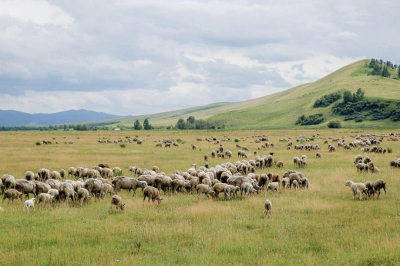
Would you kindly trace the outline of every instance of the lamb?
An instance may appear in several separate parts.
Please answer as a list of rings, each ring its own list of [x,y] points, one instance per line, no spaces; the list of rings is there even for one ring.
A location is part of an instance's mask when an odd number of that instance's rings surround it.
[[[204,184],[200,184],[196,186],[197,198],[198,201],[199,199],[200,194],[204,194],[208,197],[206,198],[209,199],[209,195],[211,195],[213,199],[214,197],[215,199],[215,191],[209,186]]]
[[[354,183],[353,181],[349,180],[347,181],[346,181],[345,185],[350,187],[352,189],[354,197],[355,200],[358,193],[361,201],[362,199],[362,193],[365,193],[367,195],[368,192],[365,184],[363,183]]]
[[[44,202],[43,203],[44,206],[48,202],[51,207],[54,202],[55,202],[55,198],[51,195],[47,193],[40,193],[38,197],[38,203]]]
[[[144,195],[143,201],[143,205],[146,198],[147,196],[148,198],[148,202],[150,202],[150,198],[153,202],[156,200],[157,200],[159,205],[163,199],[160,195],[160,193],[158,189],[150,186],[148,186],[143,189],[143,197]]]
[[[122,210],[123,212],[125,205],[123,202],[121,197],[117,195],[113,195],[111,199],[110,211],[111,209],[112,211],[112,206],[115,205],[117,210],[118,211]]]
[[[3,200],[1,201],[5,202],[3,201],[8,198],[8,205],[11,198],[12,202],[13,202],[14,199],[18,199],[18,197],[21,201],[22,199],[23,193],[20,192],[15,189],[7,189],[4,193]]]
[[[224,197],[225,201],[227,199],[229,199],[230,201],[232,194],[234,199],[235,198],[237,197],[237,193],[240,189],[240,187],[231,185],[227,185],[224,189]]]
[[[24,208],[27,212],[28,213],[29,213],[31,208],[33,208],[34,212],[35,210],[34,202],[35,204],[35,198],[31,198],[33,199],[26,200],[24,204]]]
[[[87,205],[90,199],[89,191],[88,190],[84,188],[79,188],[77,194],[78,192],[78,200],[80,203],[81,208],[85,202]]]
[[[276,167],[274,168],[280,168],[278,169],[284,168],[284,165],[282,161],[278,161],[276,164]]]
[[[271,201],[267,199],[264,204],[264,213],[266,216],[267,217],[272,214],[272,203]]]
[[[206,161],[207,163],[208,159],[208,155],[206,153],[204,156],[204,161]]]
[[[377,198],[379,198],[380,194],[380,190],[383,189],[385,193],[386,196],[386,182],[384,180],[380,179],[378,180],[373,183],[372,184],[373,189],[374,193],[377,192],[378,194]]]
[[[102,195],[103,197],[107,196],[107,194],[113,195],[115,194],[114,189],[112,185],[108,183],[103,183],[103,190]],[[79,197],[79,194],[78,195]]]
[[[316,158],[321,159],[322,157],[321,153],[319,152],[316,153]]]
[[[280,183],[280,178],[279,174],[269,173],[267,175],[270,181],[272,182],[276,182]]]
[[[279,184],[279,182],[273,182],[269,183],[267,187],[266,193],[267,195],[269,189],[270,190],[273,192],[274,191],[278,192]]]
[[[304,188],[310,189],[308,188],[312,186],[311,185],[307,177],[303,176],[301,178],[300,176],[300,180],[299,184]]]

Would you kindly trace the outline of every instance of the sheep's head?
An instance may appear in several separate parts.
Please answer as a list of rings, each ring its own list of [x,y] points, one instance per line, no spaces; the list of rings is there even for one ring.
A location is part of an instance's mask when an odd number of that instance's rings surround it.
[[[350,187],[353,183],[351,180],[347,180],[349,181],[346,181],[345,185]]]

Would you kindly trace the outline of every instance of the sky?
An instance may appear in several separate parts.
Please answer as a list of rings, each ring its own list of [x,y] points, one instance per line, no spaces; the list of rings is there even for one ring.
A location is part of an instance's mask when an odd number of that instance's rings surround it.
[[[316,80],[352,62],[366,58],[377,58],[400,64],[400,49],[399,18],[400,1],[350,0],[346,1],[330,0],[282,0],[278,1],[260,0],[199,1],[107,0],[73,0],[69,1],[43,0],[0,0],[0,109],[21,111],[31,113],[50,113],[73,109],[85,109],[120,115],[150,114],[219,102],[235,102],[256,98]]]

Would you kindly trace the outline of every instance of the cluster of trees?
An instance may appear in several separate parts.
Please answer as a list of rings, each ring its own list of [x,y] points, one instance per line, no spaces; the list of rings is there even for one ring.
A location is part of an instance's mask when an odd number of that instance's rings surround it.
[[[389,61],[384,62],[382,59],[378,60],[379,59],[371,59],[370,63],[367,66],[373,70],[369,73],[372,75],[378,75],[384,77],[388,77],[388,79],[391,75],[389,69],[398,69],[397,74],[398,78],[400,78],[400,66],[399,66],[396,64],[394,64]]]
[[[323,114],[319,113],[320,114],[316,114],[308,116],[308,117],[304,115],[300,116],[296,122],[296,126],[297,124],[304,125],[314,125],[322,123],[324,120]]]
[[[394,109],[390,106],[391,102],[386,100],[379,100],[377,99],[373,100],[364,98],[365,93],[359,88],[356,93],[352,93],[346,90],[343,94],[343,101],[335,104],[332,108],[332,113],[339,115],[343,115],[345,116],[344,120],[355,120],[355,122],[361,122],[365,120],[380,120],[390,118],[394,121],[400,121],[400,111],[399,114],[396,110],[396,106]]]
[[[334,102],[340,99],[341,99],[342,96],[340,92],[336,92],[334,93],[330,93],[332,94],[325,95],[315,101],[313,106],[314,108],[321,107],[326,107],[333,103]]]
[[[143,122],[143,127],[139,120],[136,120],[134,123],[134,127],[132,127],[136,130],[140,130],[144,129],[145,130],[150,130],[155,128],[150,124],[150,123],[148,118],[146,118]]]
[[[190,116],[185,120],[181,118],[176,122],[175,129],[183,130],[186,129],[194,129],[198,130],[203,129],[216,129],[215,125],[212,125],[206,121],[202,119],[196,120],[194,116]],[[220,127],[216,127],[219,129],[224,128],[224,126]]]

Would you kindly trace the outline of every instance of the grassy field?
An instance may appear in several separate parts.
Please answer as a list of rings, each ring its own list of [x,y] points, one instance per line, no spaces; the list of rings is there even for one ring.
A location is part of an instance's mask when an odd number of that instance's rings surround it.
[[[100,163],[107,163],[111,166],[120,166],[128,176],[128,167],[134,165],[144,168],[151,168],[154,164],[169,175],[175,169],[186,171],[193,163],[203,165],[203,156],[219,146],[211,143],[195,141],[197,137],[213,136],[220,139],[225,135],[231,139],[248,137],[246,141],[241,140],[239,144],[247,146],[251,153],[259,147],[250,136],[254,134],[268,134],[270,141],[276,144],[274,148],[262,150],[258,154],[267,154],[271,151],[275,152],[275,159],[284,161],[284,170],[264,169],[256,172],[275,172],[282,175],[286,170],[293,169],[292,158],[304,154],[308,156],[308,167],[302,171],[309,179],[312,185],[311,190],[284,191],[268,196],[263,192],[249,199],[226,201],[207,200],[204,195],[197,202],[195,194],[184,194],[165,196],[162,204],[143,203],[140,189],[134,198],[125,191],[120,193],[126,204],[124,212],[109,211],[110,196],[103,200],[96,201],[92,199],[88,206],[76,207],[63,203],[53,209],[37,207],[36,211],[29,214],[24,213],[21,202],[1,203],[5,211],[1,214],[0,265],[218,265],[398,265],[400,261],[400,186],[399,181],[400,169],[391,169],[388,162],[400,157],[400,143],[384,140],[381,146],[393,148],[393,154],[368,154],[381,170],[380,174],[357,173],[353,164],[354,156],[360,154],[358,150],[345,151],[339,148],[333,153],[329,153],[322,140],[315,140],[321,147],[322,159],[315,159],[315,151],[286,151],[286,143],[278,141],[282,137],[310,136],[319,134],[323,137],[346,137],[347,142],[355,132],[349,130],[331,131],[277,131],[271,131],[178,132],[1,132],[0,173],[22,178],[27,170],[37,171],[41,167],[58,170],[72,166],[92,167]],[[360,181],[383,179],[387,182],[388,193],[377,200],[353,200],[352,192],[344,184],[347,180]],[[117,144],[98,144],[97,139],[109,138],[113,140],[129,136],[133,138],[137,135],[145,141],[143,145],[129,144],[123,149]],[[186,144],[169,149],[155,147],[155,140],[172,137],[187,140]],[[263,204],[267,197],[273,202],[273,216],[267,219],[263,216]],[[36,146],[35,142],[45,139],[59,141],[60,145]],[[238,160],[235,155],[232,159],[210,159],[210,166],[229,161],[234,163]],[[236,153],[235,142],[223,142],[224,147]],[[190,149],[190,143],[196,143],[198,150],[194,151]],[[63,144],[72,140],[72,145]]]

